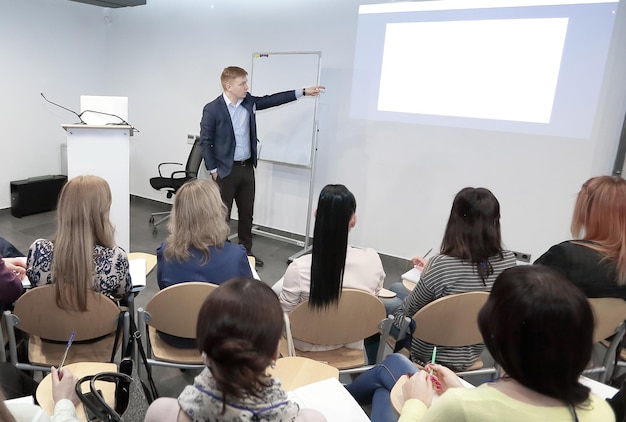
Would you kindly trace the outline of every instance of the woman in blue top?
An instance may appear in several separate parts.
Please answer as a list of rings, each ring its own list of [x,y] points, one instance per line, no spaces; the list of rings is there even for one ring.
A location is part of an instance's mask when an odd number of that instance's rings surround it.
[[[226,222],[226,208],[221,199],[217,184],[211,180],[199,179],[187,182],[178,190],[168,225],[170,234],[157,250],[157,279],[160,289],[183,282],[198,281],[218,284],[236,277],[253,277],[244,246],[224,242],[230,230]]]
[[[218,186],[213,180],[197,179],[185,183],[177,192],[168,224],[170,234],[157,250],[157,280],[160,290],[178,283],[197,281],[218,284],[237,277],[252,277],[251,269],[244,246],[225,242],[229,231],[226,221],[226,208],[222,201]],[[196,348],[196,340],[178,337],[159,332],[160,337],[170,345],[181,348]]]

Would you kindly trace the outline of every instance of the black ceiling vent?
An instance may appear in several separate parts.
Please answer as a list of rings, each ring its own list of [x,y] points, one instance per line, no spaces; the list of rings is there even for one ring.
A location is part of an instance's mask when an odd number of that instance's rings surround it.
[[[145,5],[147,0],[69,0],[73,1],[93,5],[103,7],[113,8],[130,7],[134,6]]]

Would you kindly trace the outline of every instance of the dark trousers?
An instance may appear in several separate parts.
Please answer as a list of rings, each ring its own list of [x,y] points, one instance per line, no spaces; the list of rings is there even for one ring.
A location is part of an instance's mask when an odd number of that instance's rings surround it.
[[[0,255],[3,257],[21,257],[26,256],[7,240],[1,237],[0,238]]]
[[[234,200],[238,209],[238,235],[239,243],[244,245],[249,255],[252,253],[252,233],[253,215],[255,192],[255,176],[253,167],[250,159],[243,165],[239,162],[234,163],[231,173],[223,179],[218,177],[217,181],[220,189],[222,199],[227,208],[227,220],[229,223],[233,200]]]
[[[0,362],[0,386],[6,398],[10,399],[27,396],[35,396],[36,390],[38,384],[29,376],[22,371],[16,368],[11,364],[7,362]]]

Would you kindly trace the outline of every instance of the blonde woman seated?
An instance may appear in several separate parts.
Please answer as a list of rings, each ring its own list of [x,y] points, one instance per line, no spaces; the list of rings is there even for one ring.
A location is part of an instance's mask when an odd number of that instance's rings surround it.
[[[354,196],[344,185],[326,185],[320,193],[315,218],[312,253],[295,259],[289,266],[285,274],[282,289],[279,298],[284,311],[289,312],[300,303],[308,299],[310,307],[322,311],[326,308],[337,304],[343,287],[362,290],[377,295],[383,286],[385,275],[380,257],[375,250],[368,248],[364,249],[348,246],[348,233],[356,225],[356,201]],[[314,345],[295,340],[295,347],[302,351],[319,350],[330,350],[338,348],[343,345],[328,346]],[[345,346],[353,348],[363,348],[362,341]]]
[[[277,359],[279,340],[282,334],[283,316],[277,297],[268,285],[250,278],[238,278],[223,283],[207,297],[198,315],[197,330],[198,348],[203,354],[207,367],[194,380],[193,386],[187,386],[178,398],[160,398],[151,404],[145,418],[145,422],[230,421],[321,421],[325,420],[318,412],[300,408],[298,404],[288,398],[278,379],[267,375],[267,368]]]
[[[86,293],[89,289],[101,292],[115,299],[121,299],[129,293],[132,287],[127,256],[125,251],[115,244],[114,228],[108,217],[111,204],[111,194],[108,182],[97,176],[86,175],[73,178],[61,190],[57,208],[57,231],[51,240],[38,239],[29,247],[26,273],[33,286],[54,283],[57,287],[57,304],[66,309],[86,310]],[[75,297],[66,297],[64,286],[74,286]]]
[[[157,250],[157,279],[160,290],[178,283],[189,281],[199,281],[218,284],[235,277],[252,277],[251,267],[244,246],[225,242],[229,232],[229,228],[226,222],[226,207],[222,201],[218,186],[213,180],[197,179],[186,183],[178,190],[168,223],[169,235],[166,241],[161,244]]]

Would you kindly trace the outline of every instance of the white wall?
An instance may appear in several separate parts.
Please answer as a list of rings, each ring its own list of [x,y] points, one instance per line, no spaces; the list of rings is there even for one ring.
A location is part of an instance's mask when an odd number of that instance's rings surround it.
[[[77,122],[76,116],[48,104],[40,96],[41,91],[51,100],[74,110],[79,109],[79,98],[81,94],[98,93],[104,85],[105,70],[103,10],[73,2],[53,0],[2,0],[0,7],[0,123],[2,129],[2,150],[0,162],[0,208],[10,207],[10,195],[9,182],[35,176],[59,174],[61,170],[60,145],[66,140],[61,124]]]
[[[358,7],[358,0],[269,0],[265,1],[239,0],[149,0],[147,6],[106,10],[106,24],[100,13],[57,1],[62,16],[72,15],[95,21],[86,33],[88,39],[100,40],[96,27],[103,28],[106,34],[106,52],[92,60],[105,67],[104,92],[87,92],[91,87],[77,86],[66,76],[59,101],[77,105],[80,93],[129,96],[129,121],[140,130],[131,144],[131,193],[164,201],[164,195],[152,190],[147,180],[155,175],[158,162],[187,160],[186,133],[198,133],[202,106],[220,94],[219,74],[226,65],[238,65],[250,69],[253,51],[322,51],[322,81],[328,92],[319,99],[320,128],[314,195],[327,183],[345,183],[357,197],[359,223],[350,237],[353,244],[375,247],[383,253],[406,257],[424,253],[431,247],[438,248],[454,194],[464,186],[484,186],[492,190],[501,202],[503,237],[508,248],[532,253],[534,258],[556,242],[567,238],[573,200],[580,186],[589,176],[610,173],[626,106],[626,8],[620,9],[614,43],[597,119],[591,139],[536,137],[498,132],[360,121],[349,119],[349,101]],[[256,219],[259,223],[303,234],[308,194],[308,172],[264,162],[259,166]],[[11,167],[11,173],[2,173],[2,180],[15,179],[30,175],[54,172],[58,165],[44,155],[36,165],[29,163]],[[34,99],[35,115],[42,135],[64,138],[57,125],[72,118],[63,114],[51,122],[44,121],[51,112]],[[20,28],[36,50],[25,59],[44,77],[49,78],[48,48],[36,46],[41,40]],[[35,22],[53,32],[48,18],[34,18],[30,12],[29,18],[20,17],[22,25]],[[15,116],[21,124],[30,123],[27,106]],[[25,151],[44,143],[38,138],[24,140]],[[19,0],[12,0],[16,16],[27,12]],[[62,31],[81,31],[72,18]],[[35,78],[34,95],[47,87]],[[56,40],[54,49],[63,49],[64,40]],[[13,108],[0,98],[1,107]],[[51,8],[48,2],[31,0]],[[4,35],[4,25],[0,25],[0,35]],[[3,196],[0,206],[8,206]]]

